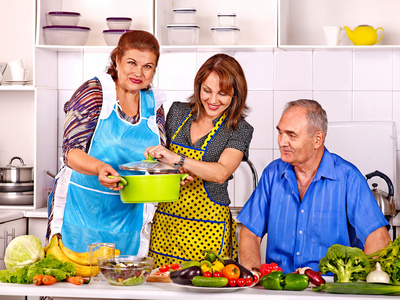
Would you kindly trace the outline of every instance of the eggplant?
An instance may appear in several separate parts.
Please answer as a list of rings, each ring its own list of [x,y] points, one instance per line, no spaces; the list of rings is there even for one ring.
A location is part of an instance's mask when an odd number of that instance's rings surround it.
[[[200,276],[202,275],[201,268],[198,266],[193,266],[182,270],[174,271],[170,273],[170,278],[174,283],[178,284],[187,285],[192,283],[192,279],[196,276]]]
[[[240,272],[240,277],[238,278],[245,278],[243,279],[251,278],[254,282],[254,276],[252,272],[234,260],[232,259],[225,259],[224,262],[225,265],[232,264],[236,265],[239,268]]]

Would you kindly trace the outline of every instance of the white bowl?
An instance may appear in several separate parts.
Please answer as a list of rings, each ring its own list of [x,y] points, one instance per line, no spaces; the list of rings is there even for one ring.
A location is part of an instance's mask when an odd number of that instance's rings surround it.
[[[53,11],[48,13],[48,24],[51,25],[60,26],[58,25],[65,26],[75,26],[78,24],[80,17],[80,13],[75,12],[61,11]]]
[[[90,28],[86,27],[74,26],[43,26],[44,40],[45,45],[63,45],[82,46],[86,44],[89,34]]]
[[[118,43],[121,36],[126,32],[131,31],[129,30],[104,30],[103,32],[103,36],[105,41],[108,46],[116,46]]]
[[[199,31],[200,27],[198,25],[194,24],[169,24],[171,25],[167,25],[168,33],[168,37],[169,45],[196,45],[198,44],[199,36]]]
[[[230,26],[226,27],[211,27],[213,43],[216,45],[236,45],[238,40],[238,32],[240,31],[238,27],[233,26]]]
[[[176,24],[191,24],[195,23],[196,19],[196,9],[192,8],[176,8],[174,9],[173,10],[173,23]]]
[[[219,13],[218,16],[218,24],[220,27],[235,26],[236,14],[234,13]]]
[[[128,30],[130,27],[132,22],[132,18],[126,17],[110,17],[106,19],[107,25],[110,30]]]

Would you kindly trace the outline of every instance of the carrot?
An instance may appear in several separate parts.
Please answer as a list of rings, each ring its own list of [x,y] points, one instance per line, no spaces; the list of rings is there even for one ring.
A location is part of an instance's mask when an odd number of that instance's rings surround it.
[[[45,275],[35,275],[33,279],[33,283],[36,285],[40,285],[42,284],[42,280]]]
[[[53,276],[49,275],[45,275],[42,280],[42,283],[45,285],[51,285],[55,283],[56,281],[57,283],[57,279]]]
[[[76,285],[80,285],[84,283],[84,281],[83,277],[79,276],[71,276],[66,278],[66,281],[72,283]]]

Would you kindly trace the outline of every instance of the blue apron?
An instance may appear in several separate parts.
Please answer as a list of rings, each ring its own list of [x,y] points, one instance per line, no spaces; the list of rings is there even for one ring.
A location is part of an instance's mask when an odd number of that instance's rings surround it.
[[[143,224],[144,204],[125,204],[121,202],[119,192],[113,192],[99,183],[98,176],[82,174],[72,170],[68,191],[61,232],[64,244],[73,251],[82,252],[87,251],[87,244],[95,242],[102,242],[115,243],[121,254],[137,255],[140,245],[140,236]],[[93,136],[88,154],[112,166],[121,175],[132,175],[132,172],[120,170],[119,165],[144,159],[143,153],[147,147],[159,144],[159,135],[155,131],[155,103],[153,91],[140,91],[140,121],[136,124],[132,124],[121,119],[117,113],[117,103],[114,83],[109,75],[102,77],[98,77],[102,85],[103,93],[103,101],[102,110]]]

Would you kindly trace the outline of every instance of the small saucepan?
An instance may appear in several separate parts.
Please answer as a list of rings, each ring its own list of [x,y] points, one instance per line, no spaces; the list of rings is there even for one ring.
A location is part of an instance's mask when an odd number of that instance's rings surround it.
[[[18,157],[12,157],[8,165],[5,167],[0,167],[0,182],[13,183],[17,183],[32,182],[33,180],[33,167],[30,167],[26,166],[22,158]],[[21,165],[17,166],[12,165],[13,160],[19,160]]]
[[[171,202],[175,201],[179,198],[180,182],[186,178],[189,174],[185,173],[183,174],[171,174],[149,175],[138,175],[120,176],[121,180],[117,184],[125,186],[119,191],[122,203],[141,203],[164,202]],[[114,179],[115,177],[111,175],[107,177]]]

